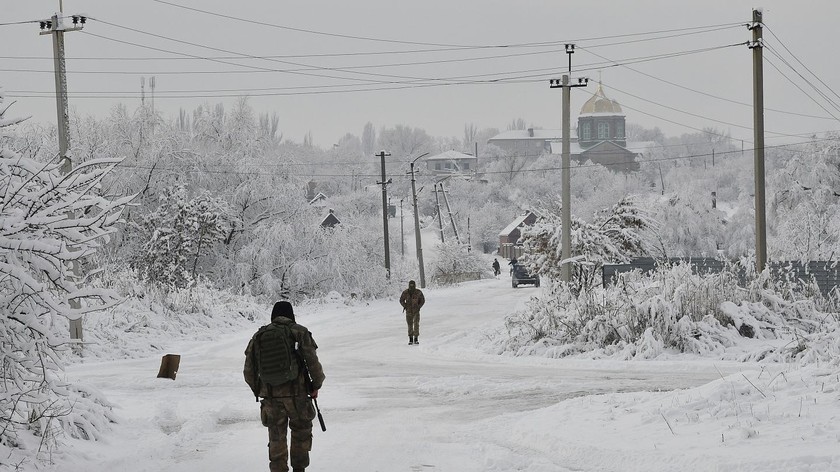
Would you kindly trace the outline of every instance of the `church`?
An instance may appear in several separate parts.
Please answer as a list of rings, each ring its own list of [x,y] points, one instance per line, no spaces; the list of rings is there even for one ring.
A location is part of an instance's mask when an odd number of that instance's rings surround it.
[[[639,170],[638,158],[654,143],[648,142],[628,142],[625,133],[625,115],[618,102],[607,97],[600,82],[596,91],[582,106],[578,118],[576,136],[572,136],[570,146],[570,157],[582,163],[587,161],[605,166],[615,171],[629,172]],[[506,131],[488,140],[488,144],[494,144],[512,155],[536,158],[543,154],[562,155],[562,129],[529,129]]]

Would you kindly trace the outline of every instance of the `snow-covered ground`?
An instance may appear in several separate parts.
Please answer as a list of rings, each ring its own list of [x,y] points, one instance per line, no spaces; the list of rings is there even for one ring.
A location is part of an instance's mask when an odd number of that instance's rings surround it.
[[[296,307],[298,320],[313,332],[327,376],[319,401],[328,429],[324,434],[315,425],[311,471],[543,471],[840,471],[840,381],[837,368],[733,363],[693,357],[653,361],[630,361],[530,358],[490,355],[485,350],[488,330],[499,329],[505,318],[539,289],[511,289],[508,277],[426,290],[427,304],[422,311],[420,345],[408,346],[404,318],[396,300],[349,304],[341,302]],[[176,381],[155,378],[161,357],[76,364],[67,369],[69,379],[96,387],[112,402],[119,421],[103,441],[67,443],[53,458],[49,471],[197,471],[267,470],[267,432],[259,423],[258,406],[242,378],[243,351],[256,325],[223,335],[219,341],[158,339],[182,358]],[[34,464],[25,464],[22,470],[35,470]]]

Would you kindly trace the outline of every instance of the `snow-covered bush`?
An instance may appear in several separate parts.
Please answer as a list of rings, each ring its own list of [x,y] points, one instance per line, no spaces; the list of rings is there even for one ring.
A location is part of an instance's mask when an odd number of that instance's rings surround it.
[[[119,160],[88,160],[63,176],[60,162],[41,163],[22,157],[8,149],[0,149],[0,308],[0,457],[10,457],[15,449],[47,450],[54,445],[57,435],[63,432],[75,437],[95,439],[111,418],[109,406],[95,391],[66,383],[61,376],[62,365],[60,353],[67,347],[66,319],[77,319],[91,312],[112,307],[120,301],[113,291],[84,286],[71,273],[72,268],[90,256],[108,236],[130,197],[111,200],[98,195],[102,177],[118,164]],[[0,129],[15,122],[5,118],[0,95]]]
[[[531,300],[527,309],[506,319],[506,332],[495,336],[496,350],[502,352],[563,356],[587,352],[626,358],[653,358],[668,350],[727,358],[726,349],[735,346],[739,339],[746,337],[765,340],[790,339],[790,344],[766,343],[753,351],[738,355],[737,360],[757,360],[766,359],[834,362],[839,351],[840,321],[836,312],[820,311],[817,298],[803,286],[796,287],[783,276],[771,279],[768,271],[748,279],[744,288],[741,281],[747,273],[741,264],[731,264],[719,274],[695,274],[688,263],[682,263],[671,267],[661,266],[648,275],[635,272],[622,274],[616,284],[606,288],[597,288],[576,294],[564,284],[549,283],[543,296]],[[832,306],[824,301],[822,306]]]
[[[432,278],[442,283],[452,280],[457,280],[457,274],[472,273],[483,273],[488,272],[489,267],[485,260],[481,257],[481,253],[470,251],[466,245],[451,241],[440,243],[437,247],[435,257],[430,261],[430,266]]]

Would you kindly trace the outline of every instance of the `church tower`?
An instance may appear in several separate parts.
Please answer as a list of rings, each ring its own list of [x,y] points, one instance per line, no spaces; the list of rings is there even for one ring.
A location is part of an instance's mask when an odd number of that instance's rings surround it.
[[[602,85],[599,83],[597,91],[582,107],[578,119],[578,141],[582,149],[587,149],[601,142],[610,141],[622,147],[626,147],[625,124],[625,116],[619,104],[605,95]]]

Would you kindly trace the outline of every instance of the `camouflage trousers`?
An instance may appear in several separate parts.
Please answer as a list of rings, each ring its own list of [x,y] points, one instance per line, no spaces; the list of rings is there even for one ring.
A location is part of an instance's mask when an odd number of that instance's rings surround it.
[[[420,315],[419,311],[415,312],[406,311],[406,319],[408,330],[408,337],[419,337],[419,327]]]
[[[293,469],[302,469],[307,468],[310,462],[309,453],[312,447],[312,421],[315,416],[315,411],[311,401],[305,397],[286,397],[282,398],[266,398],[261,401],[261,423],[268,428],[269,441],[268,445],[270,462],[269,467],[270,472],[289,472],[289,459]],[[291,438],[290,445],[287,444],[287,430],[291,430]]]

